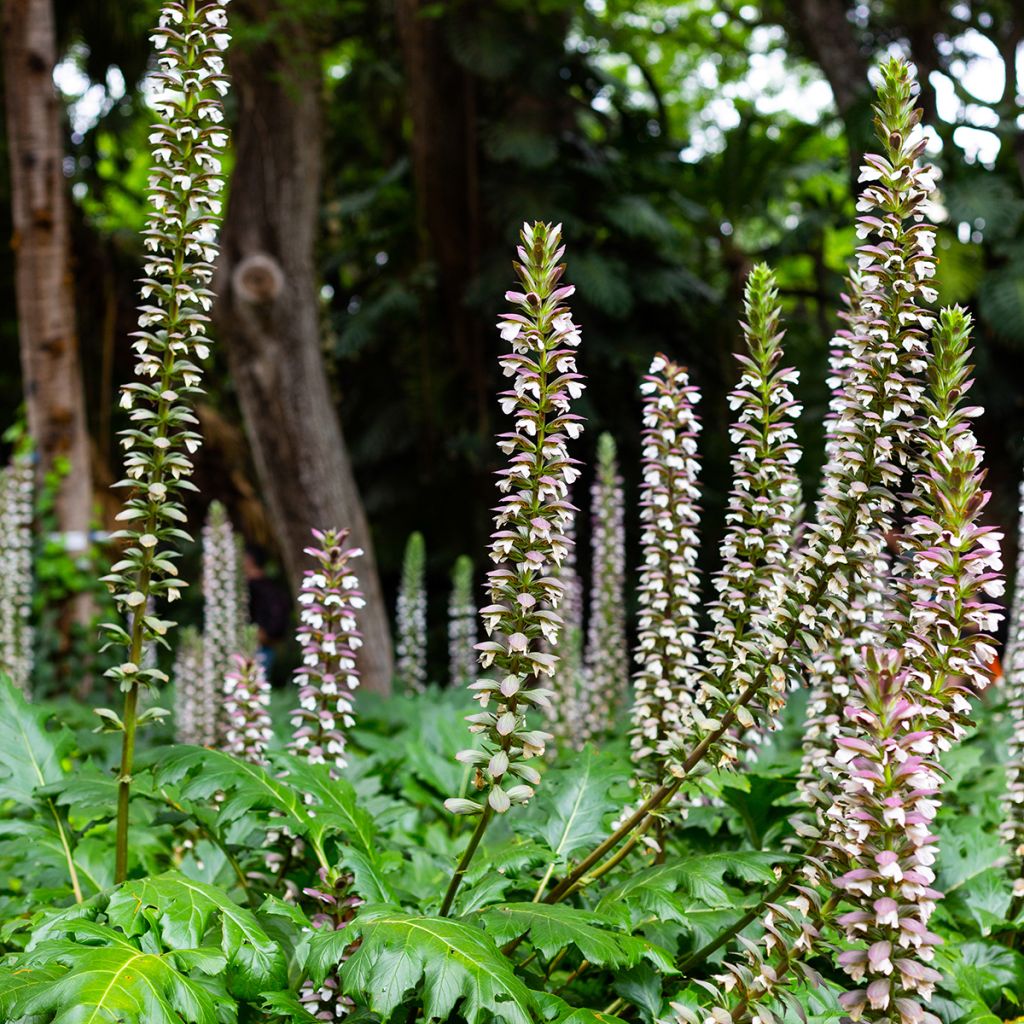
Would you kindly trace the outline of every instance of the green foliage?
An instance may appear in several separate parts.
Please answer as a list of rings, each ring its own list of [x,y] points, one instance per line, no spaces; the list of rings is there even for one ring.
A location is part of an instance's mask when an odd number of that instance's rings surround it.
[[[311,944],[311,973],[316,982],[336,967],[349,944],[357,937],[362,941],[341,970],[346,989],[386,1021],[422,983],[423,1010],[426,1019],[447,1020],[458,1002],[460,1015],[470,1024],[491,1018],[511,1024],[532,1024],[534,1004],[533,995],[487,936],[474,926],[447,919],[406,914],[392,907],[365,907],[345,931],[314,935]]]
[[[532,945],[548,959],[564,947],[575,947],[585,960],[592,964],[617,968],[633,967],[643,959],[669,973],[673,971],[671,954],[642,939],[608,930],[608,920],[601,914],[570,907],[540,903],[500,903],[488,907],[482,914],[483,925],[498,943],[505,943],[527,934]]]

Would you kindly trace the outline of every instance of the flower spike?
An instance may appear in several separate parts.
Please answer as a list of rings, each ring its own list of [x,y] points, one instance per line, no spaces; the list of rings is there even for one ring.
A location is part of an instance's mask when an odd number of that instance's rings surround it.
[[[397,601],[396,616],[397,646],[396,675],[399,682],[407,691],[424,692],[427,680],[427,635],[426,628],[427,602],[425,584],[425,548],[423,534],[414,531],[408,538],[403,559],[401,583]]]
[[[638,587],[639,611],[631,743],[640,778],[657,784],[665,774],[665,759],[687,739],[679,733],[688,717],[687,706],[692,700],[698,677],[698,576],[697,571],[699,508],[697,438],[701,426],[693,410],[700,395],[684,369],[659,353],[640,386],[643,397],[643,483],[640,506],[642,530],[643,560]]]
[[[557,610],[564,592],[557,573],[569,546],[566,530],[572,512],[567,493],[579,473],[567,450],[568,441],[579,436],[583,426],[570,407],[585,388],[574,357],[581,335],[565,302],[574,288],[560,283],[564,270],[560,227],[537,223],[524,225],[515,268],[524,291],[510,291],[505,298],[517,308],[499,319],[499,333],[512,349],[499,362],[512,387],[500,396],[502,409],[514,417],[514,430],[499,436],[499,446],[510,461],[498,474],[500,499],[490,553],[496,567],[488,573],[490,603],[479,611],[489,639],[477,645],[485,675],[470,685],[481,710],[468,718],[471,731],[483,735],[483,748],[463,751],[457,757],[476,768],[476,787],[486,792],[485,800],[450,799],[446,806],[455,813],[502,813],[529,800],[540,777],[529,761],[543,752],[550,735],[530,726],[528,710],[548,705],[550,691],[535,685],[540,676],[552,674],[558,659],[543,647],[557,644],[562,623]],[[445,914],[454,893],[454,885],[445,902]]]
[[[294,671],[299,693],[299,707],[292,712],[291,723],[294,730],[290,748],[313,763],[328,764],[335,770],[345,768],[345,731],[354,725],[354,693],[360,682],[356,659],[363,640],[357,622],[357,612],[366,605],[358,581],[349,563],[363,553],[361,548],[345,547],[349,531],[312,531],[319,546],[307,547],[306,552],[317,564],[316,568],[306,570],[299,599],[300,611],[299,642],[302,648],[302,665]]]

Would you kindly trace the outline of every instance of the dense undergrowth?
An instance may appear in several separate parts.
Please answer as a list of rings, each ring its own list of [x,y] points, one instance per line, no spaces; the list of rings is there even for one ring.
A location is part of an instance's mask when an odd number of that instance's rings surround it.
[[[399,608],[401,694],[385,701],[360,693],[360,554],[344,529],[316,528],[299,600],[301,662],[289,693],[273,697],[240,598],[238,540],[217,506],[204,529],[204,634],[179,639],[166,615],[186,584],[176,568],[196,435],[191,402],[200,393],[220,191],[225,3],[169,0],[155,38],[166,95],[157,99],[149,247],[134,380],[124,388],[126,472],[121,556],[105,577],[121,619],[103,629],[119,660],[107,673],[124,705],[90,712],[79,704],[31,704],[32,664],[25,658],[27,517],[15,467],[5,478],[3,642],[11,680],[0,683],[0,1015],[19,1024],[368,1020],[583,1024],[621,1020],[770,1024],[800,1018],[924,1024],[1006,1020],[1020,1013],[1023,988],[1021,867],[1022,610],[1013,609],[1005,681],[990,687],[1003,586],[999,533],[985,525],[984,457],[971,428],[970,316],[958,307],[936,311],[932,170],[926,166],[912,69],[896,58],[880,67],[875,123],[879,153],[865,157],[855,265],[832,354],[825,472],[816,501],[799,492],[798,375],[785,365],[781,306],[771,270],[755,266],[748,279],[734,409],[732,479],[719,572],[703,581],[695,570],[700,529],[699,391],[670,356],[657,356],[643,382],[643,473],[636,671],[629,679],[622,528],[627,509],[613,438],[602,438],[591,498],[593,552],[587,614],[574,556],[583,336],[572,315],[560,225],[525,224],[499,325],[507,430],[477,642],[471,566],[459,566],[451,606],[451,692],[426,687],[422,536],[410,540]],[[174,685],[175,722],[157,705]]]

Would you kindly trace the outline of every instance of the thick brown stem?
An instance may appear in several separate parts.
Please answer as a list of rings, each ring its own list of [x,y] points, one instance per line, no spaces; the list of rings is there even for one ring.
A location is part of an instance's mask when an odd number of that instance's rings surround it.
[[[262,26],[258,44],[238,40],[231,53],[231,70],[237,99],[236,156],[223,232],[215,312],[269,512],[291,582],[299,585],[311,528],[350,528],[353,542],[366,552],[357,568],[367,604],[359,619],[365,642],[358,655],[365,687],[375,692],[391,691],[392,653],[388,614],[379,580],[372,541],[328,379],[323,349],[314,250],[319,219],[323,129],[321,51],[309,25],[273,0],[240,0],[232,16]]]

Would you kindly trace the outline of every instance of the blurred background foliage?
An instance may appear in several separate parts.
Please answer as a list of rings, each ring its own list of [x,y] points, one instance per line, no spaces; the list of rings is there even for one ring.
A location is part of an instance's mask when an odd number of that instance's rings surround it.
[[[465,551],[481,566],[495,469],[497,313],[501,311],[517,229],[524,218],[563,221],[577,317],[585,329],[580,368],[591,380],[581,409],[589,421],[580,456],[589,464],[599,431],[610,430],[619,442],[628,494],[636,494],[639,438],[637,380],[658,349],[687,364],[702,392],[706,568],[713,568],[727,481],[726,392],[733,382],[742,281],[754,261],[767,260],[777,271],[788,318],[788,357],[802,372],[804,483],[812,494],[819,466],[827,349],[853,237],[853,170],[870,132],[869,66],[894,47],[920,67],[931,154],[943,171],[939,279],[942,301],[967,303],[977,314],[978,401],[988,409],[979,431],[988,448],[994,519],[1010,525],[1024,444],[1024,234],[1024,12],[1017,0],[761,0],[275,0],[270,15],[247,21],[245,3],[232,4],[238,47],[258,46],[293,22],[307,27],[322,66],[323,112],[323,183],[317,261],[326,365],[376,544],[386,595],[394,596],[405,537],[418,528],[427,539],[434,658],[443,661],[443,600],[450,565]],[[67,103],[66,173],[74,200],[74,270],[89,422],[99,485],[117,476],[115,385],[127,376],[146,181],[148,30],[156,15],[154,0],[56,0],[61,63],[56,76]],[[202,419],[208,442],[199,456],[202,501],[223,499],[250,539],[272,547],[225,357],[219,353]],[[0,250],[0,404],[13,417],[21,401],[11,252]],[[7,160],[0,158],[0,233],[9,234]],[[586,509],[587,470],[576,502]]]

